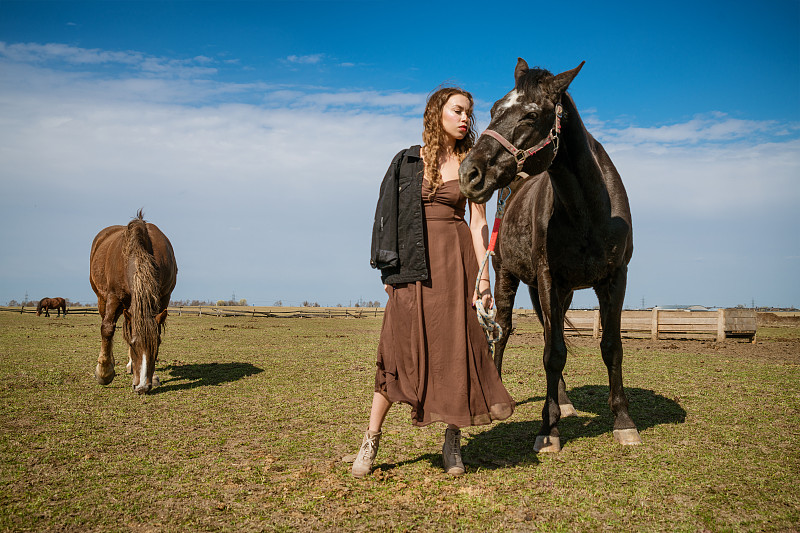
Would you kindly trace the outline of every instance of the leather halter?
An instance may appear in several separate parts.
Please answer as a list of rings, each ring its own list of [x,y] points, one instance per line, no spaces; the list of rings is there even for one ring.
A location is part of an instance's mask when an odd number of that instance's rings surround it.
[[[563,108],[560,102],[555,107],[555,119],[554,124],[547,137],[543,139],[533,147],[523,150],[517,148],[500,134],[493,130],[487,129],[480,135],[487,135],[498,141],[506,150],[510,152],[517,162],[517,175],[524,174],[523,178],[528,176],[521,171],[526,159],[541,150],[552,142],[554,146],[553,151],[553,157],[557,154],[559,143],[559,135],[561,127],[561,119],[563,112]]]

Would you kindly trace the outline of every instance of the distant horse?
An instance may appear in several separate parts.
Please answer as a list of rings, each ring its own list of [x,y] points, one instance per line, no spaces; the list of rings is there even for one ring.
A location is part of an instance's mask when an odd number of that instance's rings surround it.
[[[601,354],[608,371],[610,387],[609,403],[614,416],[614,437],[621,445],[642,443],[629,413],[622,377],[623,354],[620,325],[629,262],[633,249],[631,218],[628,199],[619,174],[601,144],[587,132],[567,88],[584,64],[555,76],[543,69],[532,69],[520,58],[515,69],[515,88],[492,106],[490,123],[460,167],[460,187],[465,196],[477,202],[486,202],[498,188],[505,195],[516,189],[506,203],[493,264],[496,272],[495,300],[498,320],[503,332],[495,348],[495,362],[499,372],[505,347],[512,329],[512,308],[520,280],[528,286],[532,303],[544,329],[544,364],[547,386],[541,426],[534,448],[538,452],[560,451],[561,445],[557,424],[561,416],[577,414],[567,395],[562,373],[568,356],[564,336],[564,320],[575,290],[592,287],[598,296],[602,327]]]
[[[101,385],[108,385],[114,378],[113,338],[118,318],[124,313],[123,335],[129,346],[127,371],[133,374],[133,389],[140,394],[146,394],[154,385],[153,376],[161,338],[161,330],[167,316],[167,308],[171,293],[176,284],[177,266],[171,244],[165,235],[155,225],[145,222],[140,209],[136,217],[126,226],[111,226],[100,231],[93,241],[90,256],[90,283],[98,299],[98,309],[102,319],[101,331],[102,345],[94,375]],[[159,381],[155,378],[156,387]]]
[[[64,298],[59,297],[55,298],[44,298],[39,301],[36,313],[38,317],[44,310],[46,318],[50,316],[48,310],[51,309],[57,309],[57,317],[61,317],[62,309],[65,316],[67,312],[66,307],[66,302]]]

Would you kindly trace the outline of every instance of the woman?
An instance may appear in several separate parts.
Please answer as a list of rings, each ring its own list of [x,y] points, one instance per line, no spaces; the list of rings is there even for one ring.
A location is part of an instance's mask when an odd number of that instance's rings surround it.
[[[393,402],[411,404],[412,423],[418,427],[439,421],[447,424],[443,454],[444,469],[448,474],[459,475],[465,472],[460,453],[460,428],[508,418],[513,412],[514,402],[503,386],[489,353],[486,339],[472,304],[480,297],[487,309],[491,304],[488,270],[479,282],[480,296],[474,291],[474,283],[486,249],[488,234],[484,205],[469,203],[470,221],[468,226],[464,219],[466,200],[458,187],[458,167],[475,141],[472,95],[457,88],[442,88],[429,97],[424,114],[423,147],[413,146],[396,155],[383,180],[373,231],[371,264],[379,269],[389,297],[379,342],[375,386],[368,428],[352,469],[353,476],[361,477],[370,471],[377,452],[383,421]]]

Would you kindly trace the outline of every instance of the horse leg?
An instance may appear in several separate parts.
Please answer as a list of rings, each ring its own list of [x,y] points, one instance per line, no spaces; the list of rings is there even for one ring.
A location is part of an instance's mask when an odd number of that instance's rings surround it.
[[[126,365],[126,373],[130,375],[134,374],[133,373],[132,363],[133,355],[133,349],[131,345],[129,345],[128,348],[128,361]]]
[[[557,425],[561,415],[561,408],[559,404],[559,388],[564,387],[562,373],[566,363],[567,350],[564,342],[563,331],[564,310],[562,304],[563,299],[559,298],[549,273],[539,275],[538,289],[540,296],[539,300],[542,314],[545,344],[543,358],[544,367],[546,375],[546,397],[542,412],[542,425],[534,446],[534,452],[557,452],[561,450],[560,434]]]
[[[621,337],[621,314],[626,286],[627,272],[627,266],[617,270],[606,283],[595,288],[599,302],[602,328],[601,351],[603,360],[607,368],[609,379],[609,404],[614,416],[614,425],[613,434],[616,441],[623,445],[630,445],[641,444],[641,439],[635,424],[631,418],[628,411],[629,404],[624,391],[622,373],[623,351]]]
[[[499,267],[496,271],[495,304],[497,311],[496,320],[502,329],[502,334],[500,340],[495,344],[494,353],[494,361],[499,374],[501,374],[502,363],[504,351],[511,333],[513,324],[513,306],[515,295],[519,285],[519,280],[506,271]]]
[[[118,301],[111,297],[107,303],[104,298],[98,297],[98,309],[102,318],[101,329],[101,349],[97,365],[95,371],[95,376],[98,382],[102,385],[108,385],[114,379],[115,373],[114,367],[115,363],[113,355],[113,338],[117,320],[121,313],[121,307]]]
[[[566,393],[566,385],[563,376],[563,371],[559,381],[558,396],[559,405],[562,418],[574,416],[579,416],[574,406]],[[570,291],[569,295],[563,305],[563,309],[565,314],[570,307],[574,292]]]
[[[566,386],[562,375],[559,381],[558,394],[558,401],[562,418],[572,416],[577,416],[577,412],[574,407],[571,401],[566,394]],[[537,288],[530,285],[528,288],[532,304],[541,324],[544,324],[541,304],[539,301],[539,294]],[[568,302],[565,308],[570,307]],[[571,295],[569,299],[571,303]]]

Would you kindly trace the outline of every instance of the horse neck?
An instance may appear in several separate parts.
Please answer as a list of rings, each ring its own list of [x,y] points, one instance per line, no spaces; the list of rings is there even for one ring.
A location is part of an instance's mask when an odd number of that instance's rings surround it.
[[[146,225],[143,221],[135,220],[129,224],[125,234],[126,241],[125,248],[127,260],[132,265],[133,277],[129,280],[131,299],[130,313],[132,322],[131,326],[133,334],[141,339],[148,351],[157,349],[158,328],[154,318],[157,313],[158,295],[158,280],[154,257],[152,253],[152,246]]]
[[[586,129],[571,97],[566,93],[562,100],[564,114],[559,142],[559,151],[549,170],[551,181],[555,194],[555,201],[561,203],[572,216],[590,216],[594,213],[608,213],[608,193],[602,171],[592,150],[594,141]]]

